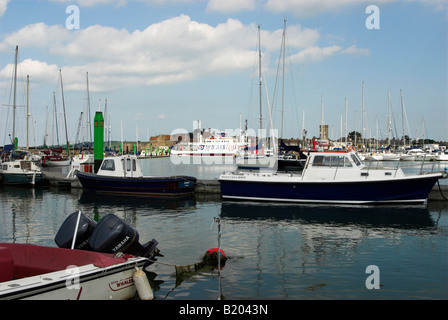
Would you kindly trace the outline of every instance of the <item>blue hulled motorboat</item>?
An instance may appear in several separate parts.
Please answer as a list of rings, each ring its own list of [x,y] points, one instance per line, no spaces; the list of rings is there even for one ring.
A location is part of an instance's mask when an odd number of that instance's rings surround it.
[[[143,176],[142,170],[137,157],[134,155],[124,155],[122,156],[108,157],[104,159],[97,173],[77,172],[76,174],[83,188],[90,191],[99,192],[142,195],[161,196],[173,196],[193,194],[197,178],[189,176],[173,176],[167,177]]]
[[[428,195],[438,180],[443,177],[443,173],[432,173],[405,175],[401,168],[372,168],[364,165],[356,152],[336,151],[318,151],[308,153],[306,162],[302,172],[281,172],[262,170],[250,172],[240,171],[220,174],[219,180],[223,199],[240,199],[260,201],[273,201],[311,203],[370,204],[411,203],[425,203]]]

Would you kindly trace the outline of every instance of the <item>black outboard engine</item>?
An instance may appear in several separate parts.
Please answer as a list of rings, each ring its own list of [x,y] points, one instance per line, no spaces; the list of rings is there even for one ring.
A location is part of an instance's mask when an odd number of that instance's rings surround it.
[[[96,222],[84,214],[80,212],[74,212],[68,216],[61,226],[56,235],[54,239],[59,248],[72,248],[73,239],[78,218],[80,214],[80,219],[78,224],[78,228],[76,234],[74,249],[91,250],[89,243],[89,239],[93,232],[96,225]]]
[[[89,244],[93,251],[108,253],[116,253],[121,252],[153,259],[158,252],[157,245],[157,241],[153,240],[143,245],[139,244],[139,233],[130,225],[127,222],[113,214],[107,214],[97,224],[90,238]]]

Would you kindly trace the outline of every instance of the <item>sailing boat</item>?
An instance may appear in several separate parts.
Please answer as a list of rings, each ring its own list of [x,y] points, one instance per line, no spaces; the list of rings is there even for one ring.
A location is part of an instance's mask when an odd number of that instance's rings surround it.
[[[14,86],[13,109],[13,126],[12,137],[14,140],[11,145],[6,145],[3,150],[3,153],[0,160],[1,161],[0,172],[0,178],[3,184],[26,185],[33,185],[42,181],[43,181],[43,175],[41,170],[31,159],[31,155],[29,151],[20,151],[16,150],[15,124],[16,102],[17,74],[18,46],[16,46],[15,53],[14,76]],[[27,97],[29,90],[29,75],[27,78]],[[28,105],[28,97],[27,99],[27,107]],[[28,116],[28,110],[27,112],[27,118]]]
[[[62,96],[62,100],[64,112],[64,116],[65,124],[67,151],[67,156],[62,156],[62,147],[55,149],[50,149],[50,148],[43,152],[42,159],[42,166],[51,167],[62,166],[66,166],[70,164],[69,149],[69,145],[68,138],[66,121],[65,106],[63,89],[62,78],[62,74],[61,69],[59,71]]]
[[[87,99],[86,97],[87,103],[84,112],[82,112],[79,120],[77,136],[76,137],[75,146],[78,139],[79,132],[82,125],[84,133],[86,128],[90,134],[90,140],[92,140],[91,132],[90,111],[90,102],[89,87],[88,72],[86,72],[86,77]],[[87,164],[94,164],[94,155],[88,150],[83,150],[85,136],[86,135],[82,134],[83,139],[82,142],[81,150],[79,154],[73,156],[72,163]],[[107,108],[107,99],[106,101],[105,111]],[[85,122],[87,122],[87,126],[84,126]],[[83,116],[87,114],[87,117]],[[84,123],[84,118],[86,120]]]
[[[277,74],[279,73],[280,67],[280,61],[282,61],[282,79],[281,120],[281,128],[279,148],[278,152],[277,161],[278,171],[298,171],[302,170],[306,160],[306,156],[302,152],[299,145],[286,145],[283,139],[284,119],[285,78],[285,66],[286,44],[286,19],[284,19],[284,22],[281,47]],[[274,101],[272,104],[272,108],[273,110]]]
[[[277,165],[276,157],[271,157],[264,149],[263,141],[262,137],[257,137],[257,143],[253,146],[247,147],[243,150],[244,154],[241,154],[236,157],[236,165],[241,169],[249,169],[272,168]],[[259,70],[259,106],[260,112],[259,129],[259,133],[261,136],[262,132],[262,84],[261,61],[261,45],[260,26],[258,26],[258,42]],[[249,150],[253,153],[248,153]]]
[[[387,151],[382,153],[382,160],[385,161],[399,161],[400,159],[400,155],[396,153],[394,153],[390,150],[390,146],[391,136],[390,138],[391,132],[391,111],[390,96],[390,92],[388,92],[388,137],[387,139],[388,143]]]

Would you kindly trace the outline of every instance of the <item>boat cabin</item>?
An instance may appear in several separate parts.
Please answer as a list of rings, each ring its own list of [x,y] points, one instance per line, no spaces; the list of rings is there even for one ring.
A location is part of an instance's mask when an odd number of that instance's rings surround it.
[[[302,175],[303,178],[322,181],[323,180],[356,180],[360,179],[365,180],[373,180],[382,179],[388,176],[402,177],[404,174],[400,168],[379,168],[367,167],[362,161],[357,153],[353,151],[325,151],[323,152],[310,152],[304,169]]]
[[[122,155],[118,156],[108,157],[104,159],[96,175],[104,176],[123,177],[134,178],[143,177],[143,173],[136,155]]]
[[[309,153],[307,162],[306,167],[312,166],[313,167],[330,167],[334,168],[339,167],[349,168],[356,167],[362,168],[365,166],[357,153],[353,152],[339,151],[328,151],[324,152]]]

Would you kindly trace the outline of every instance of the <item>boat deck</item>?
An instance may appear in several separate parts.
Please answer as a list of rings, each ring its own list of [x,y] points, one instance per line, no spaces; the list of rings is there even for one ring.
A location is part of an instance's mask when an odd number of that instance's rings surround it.
[[[0,277],[4,280],[9,277],[11,281],[14,278],[22,278],[34,276],[57,271],[64,270],[71,265],[75,265],[79,266],[91,264],[102,268],[127,261],[123,258],[115,258],[113,254],[100,253],[96,252],[76,250],[48,247],[44,247],[36,245],[26,244],[4,243],[0,243],[0,248],[4,248],[2,256],[10,255],[10,259],[13,263],[13,269],[9,268],[2,268]]]

